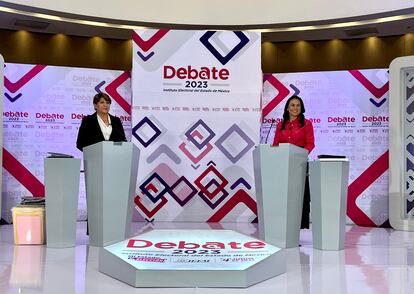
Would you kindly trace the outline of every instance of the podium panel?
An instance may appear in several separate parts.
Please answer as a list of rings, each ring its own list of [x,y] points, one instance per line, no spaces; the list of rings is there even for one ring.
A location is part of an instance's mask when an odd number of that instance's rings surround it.
[[[46,210],[46,243],[47,247],[53,247],[62,248],[75,246],[76,240],[76,226],[79,190],[80,170],[80,166],[81,160],[76,158],[44,158],[44,165],[45,196]]]
[[[297,247],[299,244],[299,237],[302,211],[307,159],[308,152],[304,149],[290,144],[281,144],[277,147],[273,147],[268,145],[259,145],[253,152],[257,205],[258,209],[259,229],[260,238],[269,243],[282,248]]]
[[[103,141],[83,148],[84,158],[85,177],[88,213],[89,237],[90,245],[102,247],[127,238],[129,234],[129,226],[132,218],[133,198],[135,191],[139,157],[139,150],[132,142],[115,142]]]
[[[309,172],[311,200],[312,225],[313,247],[317,249],[328,250],[341,250],[344,248],[345,228],[348,182],[349,168],[349,163],[348,159],[320,159],[309,163]]]

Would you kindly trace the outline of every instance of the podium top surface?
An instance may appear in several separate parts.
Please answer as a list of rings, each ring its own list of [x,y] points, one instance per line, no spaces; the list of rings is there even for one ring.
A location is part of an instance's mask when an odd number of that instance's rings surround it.
[[[113,148],[129,148],[132,146],[136,146],[131,142],[127,142],[121,141],[123,142],[106,141],[102,141],[91,145],[85,146],[83,150],[84,153],[92,150],[99,150]]]
[[[48,158],[74,158],[74,156],[69,154],[60,153],[54,152],[46,152],[49,154]]]
[[[255,149],[264,150],[289,150],[289,152],[293,151],[295,152],[302,153],[307,155],[308,153],[309,152],[305,149],[301,147],[297,146],[293,144],[287,143],[280,143],[279,145],[275,146],[267,144],[260,144],[256,146],[255,145]]]
[[[318,162],[349,162],[349,159],[347,158],[320,158],[316,160],[313,161]]]

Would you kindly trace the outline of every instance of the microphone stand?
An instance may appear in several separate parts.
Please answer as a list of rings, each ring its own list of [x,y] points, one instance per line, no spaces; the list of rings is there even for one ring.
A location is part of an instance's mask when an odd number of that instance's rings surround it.
[[[276,121],[272,119],[272,122],[269,128],[267,135],[266,134],[265,144],[269,144],[268,143],[267,141],[272,128],[275,122]]]

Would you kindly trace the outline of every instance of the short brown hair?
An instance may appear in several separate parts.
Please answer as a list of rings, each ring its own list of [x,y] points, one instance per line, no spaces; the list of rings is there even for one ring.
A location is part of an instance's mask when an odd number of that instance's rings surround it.
[[[101,99],[102,98],[107,102],[110,104],[111,104],[111,99],[108,94],[104,93],[101,92],[101,93],[96,94],[93,98],[93,104],[97,104]]]

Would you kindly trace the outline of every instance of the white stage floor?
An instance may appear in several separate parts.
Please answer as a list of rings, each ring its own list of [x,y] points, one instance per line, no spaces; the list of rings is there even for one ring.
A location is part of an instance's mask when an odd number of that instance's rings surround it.
[[[298,248],[287,249],[287,273],[244,289],[190,288],[134,288],[110,277],[98,272],[98,248],[88,246],[88,239],[85,235],[86,223],[78,223],[77,247],[67,249],[51,249],[44,246],[15,246],[13,242],[13,228],[9,225],[0,226],[0,293],[109,293],[113,294],[134,293],[166,293],[170,294],[205,293],[252,293],[257,294],[270,293],[274,294],[295,293],[335,294],[342,293],[387,293],[391,294],[414,293],[414,232],[402,232],[388,229],[347,226],[344,251],[321,251],[312,248],[311,230],[302,230],[300,239],[302,246]],[[160,223],[154,224],[134,223],[132,230],[134,235],[153,228],[162,229],[172,228],[177,229],[232,229],[239,232],[257,237],[257,226],[250,224],[236,224],[170,223]]]

